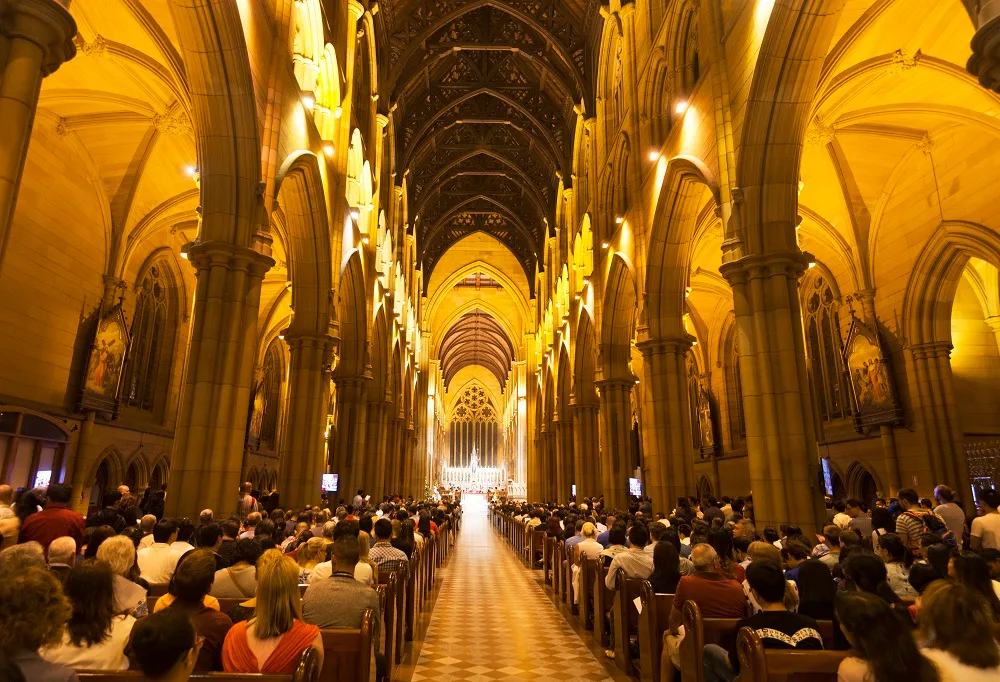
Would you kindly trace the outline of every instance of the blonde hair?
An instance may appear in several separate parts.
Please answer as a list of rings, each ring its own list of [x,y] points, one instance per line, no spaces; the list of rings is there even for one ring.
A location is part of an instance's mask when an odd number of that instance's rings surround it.
[[[273,564],[279,559],[283,558],[281,551],[275,548],[272,548],[262,553],[257,560],[256,565],[256,570],[255,575],[258,580],[263,570]]]
[[[764,562],[772,564],[780,569],[781,567],[781,551],[771,543],[760,541],[753,541],[748,548],[747,553],[753,562]]]
[[[326,541],[322,538],[312,538],[303,545],[299,546],[297,554],[299,566],[304,567],[311,563],[314,565],[319,562],[321,552],[326,546]]]
[[[584,538],[596,538],[597,534],[597,530],[595,524],[587,522],[582,525],[581,533]]]
[[[367,563],[369,561],[370,537],[368,533],[364,531],[359,531],[358,539],[359,551],[359,562],[363,562]]]
[[[263,567],[258,567],[258,578],[256,592],[256,606],[255,617],[252,621],[255,636],[259,639],[266,639],[280,636],[292,629],[295,619],[302,619],[301,600],[298,584],[299,568],[290,557],[280,557],[276,560],[268,560]]]
[[[98,548],[96,554],[97,558],[108,563],[115,574],[126,577],[136,561],[136,551],[133,541],[126,536],[117,535],[106,539]]]

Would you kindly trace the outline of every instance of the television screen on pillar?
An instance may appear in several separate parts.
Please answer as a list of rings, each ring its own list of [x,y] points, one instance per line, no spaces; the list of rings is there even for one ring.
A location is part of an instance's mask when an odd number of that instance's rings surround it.
[[[577,488],[576,484],[572,484],[571,487],[571,496],[575,498],[577,494]]]
[[[321,489],[325,492],[337,492],[339,483],[339,475],[335,473],[324,473],[322,477]]]
[[[629,478],[629,495],[636,497],[641,497],[642,494],[641,483],[640,479],[636,478]]]

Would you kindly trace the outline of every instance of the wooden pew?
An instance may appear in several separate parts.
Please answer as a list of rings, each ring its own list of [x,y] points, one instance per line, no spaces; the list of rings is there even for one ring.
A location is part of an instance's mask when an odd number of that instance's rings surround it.
[[[741,669],[738,679],[741,682],[836,682],[838,678],[837,671],[840,664],[850,653],[846,651],[815,651],[765,650],[759,637],[752,629],[744,627],[738,635],[737,648]]]
[[[386,641],[385,654],[387,661],[393,661],[397,664],[401,663],[405,624],[406,591],[408,579],[404,579],[401,571],[385,572],[380,571],[378,581],[387,585],[386,598],[386,604],[383,613],[383,617],[386,622],[386,639],[392,638],[392,642]]]
[[[558,602],[560,598],[563,579],[563,573],[562,569],[564,561],[564,555],[562,543],[556,539],[547,537],[545,541],[552,542],[553,552],[552,580],[553,594]]]
[[[324,652],[324,660],[320,678],[324,682],[368,682],[371,674],[371,665],[374,636],[374,614],[372,609],[367,609],[362,619],[361,627],[357,629],[327,629],[321,630]]]
[[[630,643],[631,635],[638,635],[639,614],[632,600],[639,598],[642,586],[645,580],[638,578],[627,578],[623,569],[618,568],[614,596],[614,603],[612,609],[614,613],[615,643],[614,648],[616,665],[628,675],[635,675],[633,668],[634,663]]]
[[[391,669],[394,661],[396,619],[396,610],[397,592],[401,589],[397,572],[379,572],[378,577],[379,586],[384,597],[382,608],[383,631],[381,639],[382,649],[387,663],[387,677],[391,680]]]
[[[554,559],[553,553],[553,549],[556,539],[546,535],[543,545],[543,585],[554,585],[552,571]]]
[[[566,553],[564,542],[560,542],[560,552],[564,559],[562,570],[563,575],[561,581],[563,602],[571,606],[573,605],[572,588],[572,567],[574,560],[572,552]]]
[[[673,594],[655,594],[649,580],[643,581],[640,593],[642,608],[638,624],[640,652],[640,667],[639,674],[641,682],[660,682],[660,663],[663,634],[668,631],[669,618],[674,596]]]
[[[291,675],[279,675],[252,673],[195,672],[188,679],[198,682],[318,682],[320,675],[317,652],[311,646],[300,653],[295,672]],[[84,671],[77,671],[77,678],[82,682],[142,682],[148,679],[141,671]],[[344,678],[338,677],[323,678],[329,682],[368,682],[368,678]],[[324,648],[326,643],[324,638]]]
[[[414,548],[413,552],[410,559],[409,567],[410,577],[406,582],[405,599],[405,630],[403,634],[405,641],[412,641],[414,624],[415,612],[417,605],[417,585],[419,578],[420,557],[418,548]]]
[[[155,597],[162,596],[166,594],[170,583],[164,583],[162,584],[150,584],[149,587],[148,596]]]
[[[594,620],[593,616],[594,608],[594,584],[598,563],[598,559],[584,559],[581,565],[581,581],[579,613],[579,617],[583,627],[587,630],[594,630]]]
[[[598,559],[598,563],[594,578],[593,591],[593,606],[594,610],[593,621],[593,630],[594,638],[606,649],[610,643],[608,632],[608,617],[613,601],[613,592],[606,587],[607,569]]]

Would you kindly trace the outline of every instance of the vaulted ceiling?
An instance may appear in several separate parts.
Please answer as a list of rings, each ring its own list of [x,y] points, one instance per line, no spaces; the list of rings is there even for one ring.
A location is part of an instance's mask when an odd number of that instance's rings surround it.
[[[493,235],[515,255],[531,283],[554,211],[554,194],[561,176],[569,183],[576,106],[590,107],[592,77],[589,59],[593,22],[600,20],[596,0],[383,0],[379,5],[379,38],[388,62],[383,64],[386,101],[395,114],[395,168],[407,178],[409,206],[426,283],[444,252],[464,236],[480,231]]]

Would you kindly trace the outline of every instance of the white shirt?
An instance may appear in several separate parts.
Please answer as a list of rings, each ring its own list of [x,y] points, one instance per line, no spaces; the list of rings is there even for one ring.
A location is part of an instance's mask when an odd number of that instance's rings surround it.
[[[604,524],[600,522],[596,523],[596,529],[597,529],[599,533],[603,533],[607,530],[607,526]]]
[[[140,571],[140,576],[152,585],[169,583],[175,569],[180,556],[171,546],[165,543],[153,543],[150,547],[137,551],[137,561]]]
[[[923,654],[935,664],[938,670],[941,682],[995,682],[1000,676],[1000,667],[986,669],[969,666],[962,663],[951,654],[941,649],[921,649]]]
[[[62,664],[75,669],[108,670],[128,670],[128,660],[124,653],[124,649],[136,620],[132,615],[112,617],[109,637],[101,643],[88,646],[75,646],[70,643],[69,633],[65,631],[62,645],[48,649],[42,649],[39,653],[46,661]]]
[[[1000,514],[996,513],[990,513],[976,518],[972,521],[970,535],[981,538],[981,548],[986,549],[1000,549]]]
[[[138,550],[144,549],[150,547],[154,542],[154,537],[152,533],[151,533],[142,537],[138,546]]]
[[[178,553],[179,556],[182,556],[188,552],[192,551],[196,548],[189,543],[184,541],[176,541],[170,544],[170,548]]]
[[[16,515],[9,505],[5,504],[0,504],[0,520],[12,518]]]
[[[842,529],[848,529],[850,523],[851,517],[843,512],[838,512],[833,519],[833,523]]]
[[[374,588],[376,584],[374,573],[371,565],[366,563],[359,562],[355,567],[354,574],[355,580]],[[332,562],[328,561],[317,564],[312,570],[309,576],[308,583],[311,584],[320,580],[331,577],[332,573]]]

